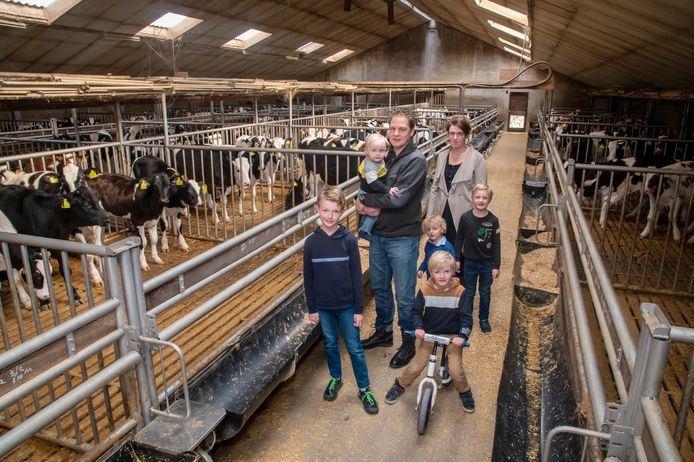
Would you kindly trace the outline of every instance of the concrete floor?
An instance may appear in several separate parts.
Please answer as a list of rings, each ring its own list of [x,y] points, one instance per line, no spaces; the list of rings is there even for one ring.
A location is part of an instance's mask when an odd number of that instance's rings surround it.
[[[365,414],[357,397],[357,390],[348,357],[343,349],[344,386],[335,402],[323,402],[322,393],[329,375],[321,342],[300,363],[293,378],[281,385],[256,413],[240,434],[216,448],[213,454],[214,461],[305,461],[314,460],[405,461],[409,460],[430,461],[444,459],[464,461],[485,461],[491,459],[494,436],[497,394],[507,342],[513,296],[513,265],[516,255],[517,228],[522,206],[522,184],[524,171],[527,134],[505,132],[497,143],[492,154],[487,160],[489,179],[494,195],[490,208],[500,219],[502,231],[502,263],[500,276],[492,288],[492,303],[490,321],[494,332],[483,335],[475,324],[470,348],[465,351],[464,364],[476,401],[476,412],[470,415],[463,412],[456,392],[452,388],[440,391],[426,434],[419,436],[416,429],[416,389],[414,384],[394,406],[384,404],[383,398],[398,372],[387,365],[399,342],[390,348],[378,348],[366,351],[371,382],[380,406],[380,413],[374,416]],[[372,299],[365,309],[365,326],[371,326],[376,315]],[[369,335],[371,327],[362,328],[362,337]]]

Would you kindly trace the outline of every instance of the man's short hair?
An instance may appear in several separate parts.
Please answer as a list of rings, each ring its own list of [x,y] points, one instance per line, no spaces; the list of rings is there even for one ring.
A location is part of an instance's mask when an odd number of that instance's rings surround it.
[[[456,265],[455,258],[450,252],[442,250],[434,252],[431,256],[428,261],[428,269],[430,273],[431,273],[438,269],[442,268],[446,268],[450,269],[455,273]]]
[[[408,119],[408,123],[411,130],[415,128],[415,119],[414,115],[411,111],[400,109],[395,109],[390,115],[389,122],[390,120],[391,122],[394,117],[405,117]]]

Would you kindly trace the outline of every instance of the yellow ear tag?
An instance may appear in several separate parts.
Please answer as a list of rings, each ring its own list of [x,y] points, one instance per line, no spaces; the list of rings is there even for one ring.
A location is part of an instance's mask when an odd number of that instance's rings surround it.
[[[331,143],[331,147],[335,148],[336,147],[338,146],[334,143]]]
[[[51,176],[49,179],[49,182],[53,184],[59,183],[59,179],[55,177]]]
[[[181,176],[177,177],[175,184],[179,186],[183,185],[183,182],[180,177]]]
[[[298,183],[295,181],[294,180],[293,185],[294,187],[298,187]]]
[[[207,194],[208,190],[207,185],[204,183],[202,183],[201,186],[201,190],[203,194]]]
[[[140,188],[141,190],[145,190],[149,188],[148,187],[147,183],[143,180],[141,180],[140,184]]]
[[[642,174],[642,172],[635,172],[634,175],[637,176],[641,176]]]
[[[364,132],[365,130],[364,129],[360,129],[359,132]]]
[[[71,207],[70,204],[66,198],[63,198],[63,200],[61,204],[61,208],[65,209],[69,209]]]
[[[95,170],[91,169],[88,174],[88,177],[94,179],[92,178],[96,178],[98,175]]]
[[[50,251],[48,251],[47,254],[48,257],[52,257],[52,255]]]
[[[288,139],[286,140],[285,141],[285,146],[289,146],[291,145],[291,141],[292,140]]]

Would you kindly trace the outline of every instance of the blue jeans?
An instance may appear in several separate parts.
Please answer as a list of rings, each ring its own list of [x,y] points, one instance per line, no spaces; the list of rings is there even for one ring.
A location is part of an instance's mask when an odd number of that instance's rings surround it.
[[[470,313],[472,313],[474,296],[477,289],[478,279],[479,281],[479,320],[488,320],[490,304],[490,297],[492,282],[492,261],[480,260],[473,260],[465,258],[463,265],[463,284],[465,288],[465,304]]]
[[[367,216],[369,215],[364,215],[362,219],[362,222],[359,231],[359,233],[364,233],[368,235],[370,235],[372,231],[373,227],[377,220],[377,217]]]
[[[375,234],[371,234],[369,255],[371,287],[375,294],[376,310],[376,328],[391,330],[393,322],[395,309],[392,286],[393,281],[395,288],[395,298],[398,309],[398,324],[401,330],[413,330],[411,312],[415,302],[417,274],[417,263],[419,252],[419,236],[395,237],[386,237]]]
[[[344,341],[351,359],[352,368],[359,388],[364,389],[370,385],[365,355],[361,345],[359,329],[354,326],[354,308],[349,308],[340,310],[318,310],[320,317],[320,323],[324,339],[324,346],[330,374],[333,378],[342,379],[341,358],[339,343],[339,330],[343,333]]]

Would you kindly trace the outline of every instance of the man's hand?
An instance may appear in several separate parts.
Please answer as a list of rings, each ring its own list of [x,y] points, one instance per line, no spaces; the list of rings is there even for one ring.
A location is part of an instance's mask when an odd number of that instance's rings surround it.
[[[363,319],[363,315],[361,314],[354,314],[354,326],[357,327],[361,327]]]
[[[357,213],[364,215],[376,217],[376,216],[380,215],[380,208],[369,207],[362,204],[358,199],[354,202]]]
[[[318,312],[314,313],[309,313],[309,317],[310,321],[314,323],[318,323],[320,320],[320,316]]]

